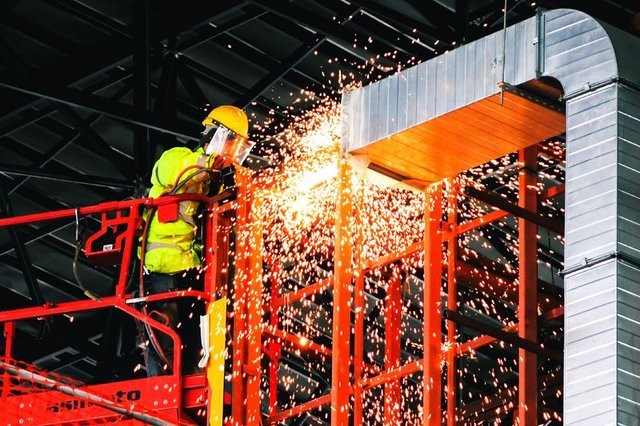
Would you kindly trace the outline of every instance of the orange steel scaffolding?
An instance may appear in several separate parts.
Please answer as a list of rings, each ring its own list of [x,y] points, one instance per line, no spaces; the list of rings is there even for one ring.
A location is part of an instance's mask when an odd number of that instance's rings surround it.
[[[205,288],[203,292],[185,291],[180,296],[203,298],[208,301],[229,295],[232,337],[228,344],[232,360],[230,410],[226,425],[245,425],[274,424],[323,407],[330,407],[331,425],[365,424],[363,393],[382,385],[384,424],[401,423],[401,379],[416,373],[422,373],[422,422],[426,425],[459,425],[457,360],[462,356],[496,340],[505,340],[519,347],[519,387],[517,408],[511,410],[519,425],[535,424],[537,412],[536,355],[559,356],[537,344],[537,226],[540,222],[536,210],[538,199],[563,194],[564,186],[549,188],[538,196],[536,188],[536,147],[520,150],[519,200],[517,205],[500,204],[500,209],[458,225],[457,199],[463,192],[455,180],[431,184],[426,191],[423,240],[377,259],[364,259],[360,247],[363,238],[356,223],[361,194],[350,189],[353,171],[345,160],[340,163],[338,196],[335,215],[334,276],[282,296],[280,266],[263,254],[263,232],[267,219],[260,216],[262,200],[255,196],[248,172],[239,171],[236,200],[218,205],[207,213],[207,220]],[[518,215],[520,255],[518,305],[518,324],[500,329],[476,329],[484,334],[469,342],[457,343],[456,338],[458,324],[470,325],[457,308],[457,277],[471,282],[476,275],[458,263],[458,239],[466,233],[512,214]],[[278,407],[278,374],[283,346],[331,358],[331,392],[282,411]],[[394,263],[420,255],[424,258],[423,320],[423,359],[401,364],[402,283],[403,278]],[[309,338],[280,329],[277,313],[287,304],[322,292],[332,288],[333,301],[332,346],[327,348]],[[384,275],[388,286],[384,300],[385,324],[384,366],[374,369],[363,360],[364,347],[365,275],[375,270]],[[8,338],[5,353],[11,354],[13,323],[17,320],[114,306],[147,322],[154,322],[131,307],[125,288],[128,268],[123,267],[113,296],[47,306],[0,312]],[[98,213],[106,209],[136,208],[175,201],[145,199],[93,208],[70,209],[59,214],[47,214],[46,219]],[[269,268],[270,304],[263,306],[263,263]],[[136,238],[132,230],[127,239],[125,262],[130,262]],[[542,315],[554,319],[562,314],[562,309],[555,307]],[[262,418],[262,396],[268,401],[267,418]],[[174,332],[161,324],[153,323],[156,327],[178,339]],[[11,218],[10,224],[28,223],[32,218]],[[146,301],[176,296],[156,295]],[[260,386],[263,375],[268,379],[268,386]],[[444,301],[443,276],[446,284],[446,306]],[[227,286],[232,276],[235,284]]]
[[[515,423],[522,425],[536,424],[538,391],[536,363],[539,354],[557,360],[562,356],[537,344],[537,224],[562,232],[561,225],[537,215],[536,207],[538,200],[550,199],[564,193],[564,184],[549,188],[537,194],[536,146],[520,150],[519,199],[517,205],[501,202],[498,209],[462,223],[458,224],[457,199],[463,194],[456,179],[433,184],[427,188],[424,215],[425,229],[423,241],[377,259],[362,259],[357,243],[361,241],[353,228],[354,211],[359,205],[358,194],[349,188],[350,168],[344,161],[339,168],[339,190],[335,221],[334,276],[281,296],[278,279],[271,283],[271,304],[266,308],[271,318],[263,332],[265,336],[279,337],[278,343],[270,339],[266,350],[270,358],[269,413],[265,423],[274,424],[329,405],[332,425],[364,424],[363,393],[368,389],[383,385],[384,424],[400,424],[400,379],[416,373],[422,373],[423,386],[422,423],[426,425],[461,424],[461,408],[457,401],[458,374],[456,365],[457,359],[499,339],[519,347],[519,387],[507,391],[518,395],[516,407],[510,407],[496,394],[496,404],[513,413]],[[466,281],[478,279],[477,274],[457,262],[458,239],[465,234],[511,215],[518,217],[520,256],[519,278],[520,285],[517,299],[519,323],[502,328],[484,327],[458,313],[457,305],[458,279],[462,274]],[[400,355],[401,278],[397,273],[390,273],[387,280],[388,286],[384,302],[385,324],[384,369],[369,369],[363,359],[364,337],[364,276],[374,269],[386,270],[392,264],[420,253],[424,255],[423,359],[401,364]],[[278,411],[276,391],[277,368],[281,345],[285,341],[303,351],[312,349],[331,358],[332,370],[331,392],[285,410]],[[315,344],[304,336],[292,335],[278,329],[277,315],[282,306],[329,289],[333,291],[333,332],[331,349]],[[463,343],[458,343],[456,338],[458,323],[471,327],[485,334]],[[540,316],[546,320],[557,318],[563,314],[562,307],[552,306]],[[443,276],[447,287],[445,307],[443,305]],[[248,394],[247,405],[252,398],[260,399],[259,394]],[[443,320],[447,330],[443,334]],[[364,377],[365,370],[372,374]]]

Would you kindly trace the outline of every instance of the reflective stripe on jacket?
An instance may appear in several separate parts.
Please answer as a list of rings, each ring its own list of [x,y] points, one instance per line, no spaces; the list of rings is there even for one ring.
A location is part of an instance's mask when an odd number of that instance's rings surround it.
[[[201,266],[200,256],[194,249],[194,242],[197,230],[193,217],[197,211],[198,202],[182,201],[179,207],[179,218],[171,222],[159,222],[156,214],[154,214],[148,227],[144,264],[148,271],[170,274]],[[207,156],[201,148],[193,152],[185,147],[175,147],[164,152],[155,164],[152,171],[151,180],[152,186],[148,196],[155,198],[170,193],[176,185],[176,180],[184,170],[180,178],[182,183],[198,169],[188,167],[196,165],[209,167],[215,156]],[[176,193],[205,193],[208,185],[207,175],[200,174],[186,182]]]

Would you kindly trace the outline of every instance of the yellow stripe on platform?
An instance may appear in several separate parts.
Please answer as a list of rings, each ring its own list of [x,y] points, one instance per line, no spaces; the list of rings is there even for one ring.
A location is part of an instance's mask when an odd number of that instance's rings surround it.
[[[206,369],[206,374],[210,392],[209,395],[209,426],[222,426],[223,422],[224,382],[225,350],[226,322],[226,308],[227,298],[222,298],[209,304],[208,310],[209,324],[209,360]]]

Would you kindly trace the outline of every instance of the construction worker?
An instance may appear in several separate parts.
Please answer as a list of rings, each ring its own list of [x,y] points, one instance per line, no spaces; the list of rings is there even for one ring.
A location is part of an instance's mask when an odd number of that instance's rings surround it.
[[[220,187],[221,171],[235,164],[242,164],[253,144],[248,141],[248,119],[244,111],[234,106],[224,105],[213,109],[203,121],[205,127],[199,148],[193,151],[185,147],[174,147],[164,152],[152,168],[150,196],[154,198],[169,194],[193,193],[208,194],[210,190],[217,192]],[[148,295],[168,292],[176,289],[199,288],[198,279],[201,260],[196,242],[197,228],[195,217],[199,206],[197,202],[185,201],[179,203],[177,217],[164,222],[162,215],[148,212],[146,233],[142,238],[144,278],[141,282],[141,291]],[[162,333],[147,329],[148,346],[144,353],[148,376],[154,376],[170,370],[173,353],[172,340]],[[186,314],[174,300],[148,304],[147,313],[175,329]],[[180,330],[188,328],[183,325],[178,331],[183,338],[184,366],[188,368],[191,363],[193,368],[197,360],[188,357],[196,358],[200,349],[197,326],[192,326],[197,330]],[[187,342],[183,335],[197,336]]]

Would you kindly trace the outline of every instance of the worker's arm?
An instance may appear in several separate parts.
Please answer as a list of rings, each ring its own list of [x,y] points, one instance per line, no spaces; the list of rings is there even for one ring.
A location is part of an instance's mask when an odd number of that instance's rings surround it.
[[[210,175],[206,171],[196,172],[200,169],[215,169],[218,157],[216,154],[206,155],[202,149],[192,151],[185,147],[175,147],[164,152],[153,167],[151,178],[151,182],[153,186],[163,188],[163,192],[171,191],[176,185],[183,185],[184,191],[180,192],[192,192],[193,185],[199,185],[205,180],[209,179]]]

